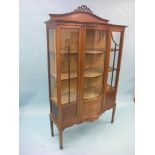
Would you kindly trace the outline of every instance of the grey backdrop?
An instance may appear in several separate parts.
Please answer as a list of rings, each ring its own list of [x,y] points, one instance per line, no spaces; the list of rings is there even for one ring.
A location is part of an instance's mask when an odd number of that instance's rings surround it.
[[[23,105],[29,103],[30,100],[39,93],[39,97],[38,102],[43,103],[48,102],[48,97],[47,62],[46,32],[44,21],[49,19],[48,13],[64,13],[72,11],[80,5],[83,4],[87,5],[94,13],[102,18],[109,19],[110,23],[126,25],[128,26],[125,33],[124,47],[123,52],[122,62],[120,75],[118,95],[117,98],[118,98],[122,95],[127,95],[133,98],[135,69],[134,67],[135,63],[134,59],[135,57],[134,52],[134,0],[20,0],[20,104]]]
[[[134,1],[132,0],[57,0],[20,0],[20,155],[81,155],[79,154],[92,155],[96,154],[99,155],[112,155],[116,154],[121,155],[134,155],[134,106],[133,102],[134,78]],[[74,126],[65,130],[63,137],[64,145],[64,150],[60,152],[58,145],[58,130],[54,125],[55,135],[51,140],[50,132],[49,117],[48,118],[49,110],[48,91],[47,62],[46,31],[44,21],[49,19],[48,13],[64,13],[72,11],[81,4],[84,4],[91,8],[94,13],[102,18],[109,19],[110,23],[127,25],[128,27],[125,34],[124,46],[121,69],[119,85],[119,89],[117,97],[117,107],[114,124],[109,123],[111,116],[111,110],[108,111],[97,120],[94,122],[77,125]]]

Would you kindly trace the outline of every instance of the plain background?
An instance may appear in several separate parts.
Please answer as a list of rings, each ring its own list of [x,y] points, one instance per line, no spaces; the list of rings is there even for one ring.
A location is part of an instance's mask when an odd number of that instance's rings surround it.
[[[155,5],[155,1],[150,0],[146,1],[137,0],[135,1],[136,11],[136,47],[135,45],[136,51],[136,91],[136,127],[136,155],[145,155],[147,154],[154,155],[155,153],[154,145],[155,131],[154,121],[155,115],[154,111],[155,107],[154,100],[155,74],[154,69],[155,63],[154,59],[155,55],[152,48],[153,47],[149,45],[154,45],[155,24],[154,17],[155,11],[154,7]],[[19,127],[19,99],[18,101],[19,91],[18,87],[19,85],[19,46],[19,4],[18,0],[13,1],[5,0],[6,1],[1,1],[0,10],[1,27],[0,32],[1,50],[0,55],[0,65],[1,75],[0,86],[1,84],[0,91],[1,96],[0,98],[1,102],[0,115],[1,128],[0,137],[1,137],[0,142],[1,146],[0,153],[8,155],[13,154],[19,154]],[[11,36],[11,41],[10,38],[8,36]]]
[[[134,0],[87,0],[40,0],[20,0],[20,13],[19,11],[20,18],[20,104],[26,104],[30,100],[38,93],[43,93],[45,94],[40,96],[41,100],[47,100],[47,89],[48,85],[47,74],[47,62],[46,31],[44,22],[49,19],[48,13],[64,13],[72,11],[76,8],[82,4],[87,5],[94,13],[102,18],[109,19],[110,23],[123,25],[127,25],[125,35],[123,52],[121,70],[120,75],[118,96],[123,95],[130,95],[133,99],[134,91],[135,64],[134,45],[135,40],[134,33]]]
[[[78,0],[43,0],[21,0],[19,13],[20,21],[20,71],[20,85],[19,89],[20,97],[20,155],[43,154],[79,154],[79,153],[86,154],[90,154],[89,148],[92,154],[96,153],[101,154],[112,155],[115,153],[121,155],[134,155],[134,109],[133,104],[135,68],[134,53],[134,0],[117,0],[119,1],[112,0],[108,1],[104,0],[88,0],[84,1]],[[91,124],[87,123],[83,124],[78,127],[74,126],[65,131],[64,138],[64,149],[62,153],[58,147],[58,130],[55,128],[56,135],[51,144],[48,115],[49,111],[48,91],[47,64],[46,30],[44,22],[49,19],[48,13],[64,13],[72,11],[76,8],[82,4],[87,5],[95,14],[102,18],[109,19],[110,23],[124,25],[128,26],[125,33],[124,45],[121,69],[117,99],[118,107],[117,113],[117,118],[114,125],[108,123],[112,113],[108,112],[97,121]]]

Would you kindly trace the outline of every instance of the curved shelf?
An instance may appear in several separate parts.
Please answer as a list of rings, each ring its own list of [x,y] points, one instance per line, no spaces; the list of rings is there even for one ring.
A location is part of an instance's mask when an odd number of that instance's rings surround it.
[[[71,49],[70,54],[78,54],[78,50],[72,50]],[[67,54],[69,53],[65,50],[61,50],[60,53],[63,54]],[[50,53],[54,53],[55,55],[56,51],[49,51]]]
[[[69,93],[67,92],[65,92],[61,94],[61,104],[68,104],[69,102]],[[77,93],[75,91],[71,91],[73,92],[70,92],[70,104],[72,102],[76,102]],[[50,98],[51,100],[57,104],[58,103],[57,96],[54,96]]]
[[[89,78],[97,77],[103,75],[103,73],[98,71],[85,70],[84,73],[84,77]]]
[[[100,71],[94,70],[85,70],[84,73],[84,78],[93,78],[103,75],[104,73]],[[69,79],[69,76],[67,72],[65,73],[61,73],[61,80],[65,80]],[[77,71],[73,71],[75,72],[70,72],[70,79],[78,78],[77,77]],[[118,69],[114,68],[113,70],[113,67],[109,66],[108,72],[114,71]],[[56,74],[49,74],[53,77],[56,78]]]
[[[100,92],[99,89],[92,87],[90,88],[88,88],[84,90],[84,94],[83,99],[86,100],[94,100],[98,98],[100,96],[102,96],[101,90]],[[64,104],[68,104],[69,98],[68,99],[69,95],[68,92],[65,92],[61,94],[61,103]],[[70,94],[70,103],[72,102],[76,102],[76,98],[77,92],[73,90],[72,90]],[[109,92],[115,90],[115,88],[110,86],[110,85],[107,84],[106,87],[106,92]],[[57,96],[54,96],[50,98],[53,102],[57,104],[58,103]]]
[[[84,89],[83,99],[86,100],[94,99],[95,98],[101,95],[102,91],[97,88],[93,87],[88,88]]]
[[[103,75],[103,73],[98,71],[92,71],[86,70],[88,71],[84,71],[84,77],[87,78],[92,78],[97,77]],[[68,73],[61,73],[61,80],[65,80],[69,79]],[[70,72],[70,79],[78,78],[77,77],[77,72]],[[49,74],[53,77],[56,78],[56,74]]]
[[[61,80],[65,80],[69,79],[69,74],[67,73],[61,73]],[[77,72],[70,72],[70,79],[77,78]]]
[[[65,80],[69,79],[69,74],[67,73],[61,73],[61,80]],[[70,72],[70,79],[72,79],[77,78],[77,72]],[[49,74],[52,76],[56,78],[56,74]]]

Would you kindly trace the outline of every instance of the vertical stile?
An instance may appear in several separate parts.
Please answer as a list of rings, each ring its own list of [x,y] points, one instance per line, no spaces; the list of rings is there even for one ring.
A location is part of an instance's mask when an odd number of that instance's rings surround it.
[[[115,62],[116,52],[117,48],[116,50],[117,45],[115,43],[114,53],[114,57],[113,62],[112,71],[111,84],[111,88],[113,85],[113,77],[115,66]]]
[[[69,90],[69,95],[68,100],[70,105],[70,45],[68,48],[68,82],[69,86],[68,84]]]
[[[60,46],[61,46],[60,44],[61,40],[60,39],[61,31],[60,33],[61,29],[62,28],[58,27],[57,26],[56,33],[57,40],[60,40],[60,41],[57,41],[56,44],[56,52],[57,68],[57,89],[58,87],[57,91],[57,95],[58,105],[59,114],[58,119],[60,123],[61,126],[62,123],[62,108],[61,93],[61,64],[60,66],[61,62],[60,64],[61,60],[61,50]]]

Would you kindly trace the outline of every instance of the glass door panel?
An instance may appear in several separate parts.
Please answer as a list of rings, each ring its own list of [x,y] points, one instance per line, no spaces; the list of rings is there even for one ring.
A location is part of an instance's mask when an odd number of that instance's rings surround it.
[[[56,41],[55,35],[56,37],[55,32],[56,34],[55,29],[49,29],[48,32],[49,36],[48,34],[49,38],[48,39],[49,46],[50,66],[50,77],[51,89],[51,93],[50,95],[52,100],[56,105],[57,103],[57,82],[56,67],[56,48],[55,39]]]
[[[79,45],[79,29],[75,28],[64,28],[62,29],[61,30],[61,48],[60,46],[61,52],[61,102],[62,104],[73,103],[77,101],[77,86],[78,78],[77,74],[78,70],[78,63]]]
[[[83,98],[86,99],[91,99],[101,95],[102,93],[104,73],[104,68],[105,58],[107,39],[107,31],[95,29],[86,29],[86,40],[84,54],[85,52],[84,59],[84,91]]]
[[[107,91],[109,91],[113,89],[114,89],[115,85],[115,82],[117,70],[118,57],[119,53],[120,43],[121,32],[112,32],[111,37],[111,50],[110,55],[108,75],[107,87]]]

